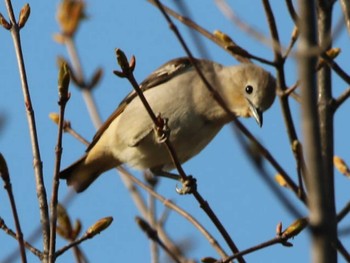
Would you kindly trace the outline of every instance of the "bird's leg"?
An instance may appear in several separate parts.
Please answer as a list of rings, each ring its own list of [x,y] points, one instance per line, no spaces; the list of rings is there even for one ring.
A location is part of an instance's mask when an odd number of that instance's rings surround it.
[[[168,172],[165,171],[160,168],[154,168],[150,169],[153,174],[164,177],[177,180],[181,182],[182,184],[182,188],[175,187],[178,194],[189,194],[195,192],[197,188],[196,179],[191,176],[187,176],[184,178],[180,175]],[[157,139],[158,143],[165,143],[169,138],[170,133],[170,129],[168,125],[168,119],[166,118],[162,118],[160,112],[157,117],[158,123],[159,124],[155,126],[154,130],[157,136]]]
[[[149,170],[154,174],[154,175],[162,177],[169,178],[174,180],[181,181],[181,177],[177,174],[168,172],[160,169],[158,168],[153,168]]]
[[[196,189],[197,187],[196,180],[193,176],[189,175],[184,181],[178,174],[172,173],[159,169],[153,169],[155,168],[149,170],[154,174],[154,175],[172,179],[179,181],[182,183],[182,187],[180,188],[176,187],[176,192],[181,195],[193,193]]]
[[[182,188],[180,188],[176,187],[176,192],[181,195],[190,194],[191,194],[197,191],[197,185],[196,180],[193,176],[189,175],[184,179],[181,178]]]

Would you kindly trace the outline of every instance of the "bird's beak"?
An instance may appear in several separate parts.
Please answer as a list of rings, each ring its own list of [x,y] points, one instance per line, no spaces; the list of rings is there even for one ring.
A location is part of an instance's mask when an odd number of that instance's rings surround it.
[[[262,111],[258,108],[248,99],[247,98],[249,105],[249,107],[251,111],[252,115],[255,119],[257,123],[261,128],[263,124],[263,115]]]

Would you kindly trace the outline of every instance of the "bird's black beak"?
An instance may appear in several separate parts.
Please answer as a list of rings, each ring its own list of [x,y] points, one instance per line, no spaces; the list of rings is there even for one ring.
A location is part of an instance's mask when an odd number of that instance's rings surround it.
[[[252,115],[255,119],[257,123],[260,126],[258,127],[262,127],[263,123],[263,112],[258,108],[248,99],[249,107],[251,111]]]

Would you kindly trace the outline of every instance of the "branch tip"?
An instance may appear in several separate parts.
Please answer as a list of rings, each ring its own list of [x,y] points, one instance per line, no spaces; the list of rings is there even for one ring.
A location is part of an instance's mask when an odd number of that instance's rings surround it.
[[[19,29],[23,28],[25,25],[30,15],[31,9],[30,10],[30,6],[27,2],[22,8],[19,15],[19,20],[18,25]]]

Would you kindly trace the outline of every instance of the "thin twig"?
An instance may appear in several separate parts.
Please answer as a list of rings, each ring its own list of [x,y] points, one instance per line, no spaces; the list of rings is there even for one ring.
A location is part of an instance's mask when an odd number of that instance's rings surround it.
[[[116,169],[119,171],[120,177],[126,189],[128,190],[131,197],[135,205],[140,213],[143,217],[146,217],[148,212],[148,208],[145,201],[142,196],[139,190],[131,180],[122,173],[120,172],[119,168]],[[127,172],[125,168],[121,168],[125,171],[126,174]]]
[[[4,183],[4,187],[7,191],[11,207],[14,220],[16,229],[16,233],[17,240],[19,244],[19,248],[22,261],[22,262],[26,263],[27,261],[24,242],[23,235],[21,228],[20,222],[14,197],[11,183],[10,174],[5,160],[2,154],[0,152],[0,160],[1,164],[0,177],[3,179]],[[4,224],[4,222],[1,223]]]
[[[334,100],[333,106],[333,110],[334,112],[347,100],[350,96],[350,88],[347,88],[338,98]]]
[[[29,246],[30,246],[31,243],[35,243],[40,237],[41,239],[41,224],[40,224],[36,226],[36,227],[32,232],[31,234],[27,235],[27,237],[26,239]],[[18,255],[18,251],[19,250],[15,249],[11,251],[8,251],[8,253],[2,262],[7,263],[13,262],[13,259],[17,257]],[[65,196],[62,201],[61,203],[67,205],[69,204],[76,195],[76,193],[72,191],[69,191]],[[43,259],[43,254],[42,257]]]
[[[160,3],[163,8],[167,13],[187,26],[195,30],[205,37],[212,41],[225,50],[234,57],[240,62],[245,63],[249,63],[251,58],[262,63],[273,66],[273,62],[261,57],[252,54],[244,49],[232,40],[232,45],[237,48],[240,52],[235,52],[234,48],[229,47],[213,34],[190,19],[186,17],[179,14],[173,10],[161,3]],[[154,0],[149,0],[147,1],[156,6],[157,5]]]
[[[306,192],[302,192],[300,196],[299,195],[300,193],[299,188],[290,177],[287,173],[271,154],[250,132],[239,120],[236,119],[234,120],[235,124],[239,129],[256,147],[260,153],[276,170],[279,174],[281,174],[284,179],[285,180],[288,187],[290,189],[294,192],[305,205],[307,204],[307,197],[305,193]]]
[[[80,87],[82,92],[83,97],[89,113],[91,119],[93,123],[95,128],[98,129],[102,124],[101,118],[99,113],[96,107],[96,104],[91,92],[87,87],[86,89],[87,86],[81,65],[81,64],[75,44],[74,40],[70,37],[66,37],[65,42],[66,46],[74,71],[74,76],[78,79],[79,83],[83,83],[84,87]]]
[[[262,0],[266,16],[268,23],[271,36],[275,44],[276,45],[272,45],[272,46],[274,53],[274,58],[276,65],[280,64],[283,59],[282,56],[281,44],[280,43],[279,36],[276,23],[272,9],[269,1],[267,0]]]
[[[286,60],[295,44],[298,38],[298,34],[297,27],[293,27],[295,28],[293,29],[289,44],[283,56],[283,59]]]
[[[261,152],[256,153],[252,153],[251,148],[255,149],[255,145],[250,145],[243,139],[243,135],[239,133],[237,129],[234,129],[236,136],[244,151],[246,155],[251,162],[253,166],[257,171],[257,173],[265,182],[271,190],[281,202],[284,206],[294,217],[299,218],[304,217],[301,213],[297,208],[287,197],[278,185],[272,180],[263,164],[261,159],[259,155],[256,155]],[[232,126],[235,128],[237,126]],[[296,193],[297,197],[299,195]]]
[[[201,34],[197,34],[194,30],[191,30],[193,27],[188,26],[188,28],[189,34],[197,50],[199,55],[204,58],[210,58],[210,55],[208,51],[203,42],[204,39],[201,36]],[[192,19],[189,19],[189,17],[193,17],[189,8],[188,7],[189,2],[183,1],[173,1],[173,3],[182,15],[178,15],[180,14],[174,12],[175,14],[187,21],[195,27],[200,28]],[[147,0],[152,4],[154,4],[151,0]],[[209,32],[204,29],[204,31],[210,34],[211,35]],[[249,60],[244,58],[243,58],[243,60]]]
[[[225,0],[215,0],[216,4],[223,14],[231,21],[240,29],[244,32],[253,37],[260,42],[264,44],[268,47],[272,47],[271,46],[275,49],[282,49],[282,47],[279,42],[276,42],[275,39],[270,39],[265,36],[260,32],[251,26],[241,20],[230,7]]]
[[[350,210],[350,202],[348,202],[338,214],[337,217],[337,221],[338,223],[344,219],[347,214],[349,214]]]
[[[324,53],[320,55],[327,63],[338,75],[341,78],[348,84],[350,84],[350,75],[345,72],[334,60],[330,58]]]
[[[292,86],[288,87],[284,90],[282,92],[281,90],[276,93],[280,96],[291,96],[296,102],[300,103],[300,95],[294,91],[299,87],[299,80],[297,80]]]
[[[297,82],[290,87],[282,91],[281,96],[292,96],[292,95],[294,92],[299,86],[299,81],[295,81]]]
[[[12,5],[11,0],[5,0],[6,6],[12,26],[11,27],[11,34],[12,36],[16,54],[20,77],[25,106],[26,106],[27,116],[32,147],[33,157],[33,163],[35,175],[36,183],[36,188],[39,205],[40,215],[42,227],[43,239],[43,245],[44,261],[48,254],[49,248],[50,229],[49,228],[49,216],[48,205],[43,175],[42,162],[40,154],[36,124],[34,112],[32,105],[24,61],[21,44],[20,34],[18,25],[14,14]]]
[[[150,225],[153,229],[157,229],[157,223],[156,214],[157,216],[155,197],[148,193],[148,211],[147,215],[148,217],[148,221]],[[158,242],[150,238],[151,263],[158,263],[159,261],[159,255]],[[157,179],[149,178],[147,178],[147,171],[146,173],[145,171],[144,176],[150,187],[151,187],[154,191],[157,184]],[[153,177],[155,176],[151,175],[149,175]],[[168,248],[167,246],[164,247]],[[158,232],[157,235],[158,237]]]
[[[188,245],[187,247],[183,242],[179,243],[176,243],[168,236],[164,230],[165,224],[171,211],[171,210],[166,207],[162,214],[161,215],[157,223],[156,227],[158,234],[162,240],[173,253],[177,254],[178,258],[183,262],[185,261],[186,262],[185,258],[185,254],[189,249]]]
[[[227,263],[234,259],[235,259],[240,256],[246,255],[254,252],[258,250],[260,250],[264,248],[278,244],[284,244],[282,243],[286,242],[286,238],[280,237],[276,237],[272,239],[255,246],[252,247],[241,251],[238,254],[234,255],[233,255],[222,260],[217,261],[214,263]]]
[[[56,156],[53,179],[52,193],[50,207],[51,214],[50,227],[50,240],[49,259],[49,263],[55,263],[56,234],[57,220],[58,191],[59,187],[59,174],[61,162],[62,150],[62,138],[64,125],[65,123],[64,118],[65,108],[69,98],[68,88],[70,79],[69,74],[67,67],[63,64],[60,69],[60,72],[58,80],[58,90],[59,98],[58,102],[60,110],[58,125],[58,129],[57,142],[55,150]]]
[[[74,241],[63,247],[55,252],[55,258],[57,258],[63,254],[65,252],[71,248],[74,247],[78,246],[81,243],[92,237],[89,234],[85,233],[82,237]]]
[[[340,0],[340,3],[344,14],[344,18],[347,28],[349,36],[350,34],[350,2],[347,0]]]
[[[273,40],[276,45],[273,46],[274,56],[274,61],[276,66],[277,74],[277,86],[282,94],[286,89],[285,74],[284,70],[285,58],[283,58],[276,21],[269,0],[262,0],[264,8],[270,31],[271,36]],[[302,180],[302,175],[305,174],[306,165],[305,164],[302,152],[301,147],[299,147],[300,151],[294,151],[293,148],[294,143],[299,141],[297,135],[291,112],[289,105],[288,96],[280,96],[280,103],[290,143],[295,160],[297,164],[297,170],[299,185],[299,196],[305,195],[304,192]]]
[[[18,240],[18,237],[14,231],[7,227],[7,226],[2,218],[0,216],[0,228],[6,233],[15,239]],[[41,251],[34,247],[30,244],[28,242],[24,241],[24,246],[36,256],[41,260],[43,259],[43,254]],[[3,262],[7,262],[7,259],[6,261]],[[24,262],[26,262],[25,260]]]
[[[177,254],[167,247],[165,243],[161,240],[157,232],[148,222],[143,219],[139,217],[136,217],[136,221],[139,227],[147,234],[148,238],[152,240],[152,241],[160,246],[176,263],[181,263],[180,259],[179,259]],[[153,261],[151,262],[155,262],[157,261]]]
[[[288,11],[295,24],[297,24],[297,22],[299,19],[297,14],[295,10],[293,5],[293,1],[291,0],[286,0],[286,3]]]
[[[219,255],[223,257],[227,256],[226,254],[218,242],[194,217],[171,201],[165,198],[156,192],[151,189],[151,188],[135,177],[133,176],[129,173],[123,168],[121,167],[117,167],[118,171],[130,180],[145,190],[153,196],[163,203],[163,205],[171,209],[180,215],[194,225],[195,228],[199,230],[202,234],[209,242],[212,246],[217,251]]]
[[[350,262],[350,255],[348,251],[346,249],[344,245],[340,242],[339,237],[336,242],[336,246],[337,250],[343,257],[346,261],[346,262]]]

